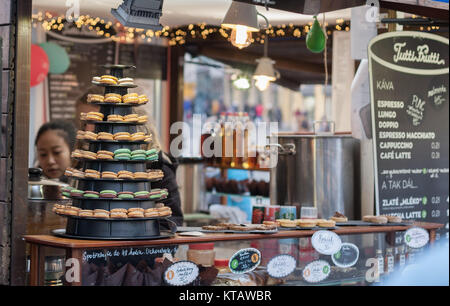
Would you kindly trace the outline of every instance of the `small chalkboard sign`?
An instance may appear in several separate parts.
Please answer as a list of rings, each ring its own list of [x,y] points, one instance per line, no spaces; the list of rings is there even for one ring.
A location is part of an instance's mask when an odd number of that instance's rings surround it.
[[[229,263],[229,267],[232,272],[238,274],[246,273],[251,271],[255,269],[260,264],[261,260],[261,255],[260,251],[254,248],[245,248],[247,249],[242,249],[237,252],[230,258]]]
[[[374,142],[376,197],[376,214],[398,215],[403,219],[447,224],[447,229],[438,230],[438,234],[448,233],[449,139],[449,42],[448,38],[432,34],[420,32],[402,31],[381,34],[371,40],[368,50],[371,97],[372,126]]]
[[[351,267],[357,263],[359,256],[359,251],[358,247],[354,244],[350,243],[342,243],[341,249],[336,253],[332,255],[332,260],[335,265],[342,268],[346,268]]]

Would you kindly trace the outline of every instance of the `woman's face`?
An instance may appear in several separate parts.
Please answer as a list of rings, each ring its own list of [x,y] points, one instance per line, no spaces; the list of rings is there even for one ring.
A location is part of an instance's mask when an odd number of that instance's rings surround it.
[[[36,145],[37,149],[37,153],[39,164],[39,166],[43,169],[43,173],[49,178],[59,178],[63,176],[65,172],[66,168],[70,167],[71,162],[70,155],[70,149],[68,145],[62,136],[58,134],[58,131],[54,130],[48,130],[41,135],[38,140]]]

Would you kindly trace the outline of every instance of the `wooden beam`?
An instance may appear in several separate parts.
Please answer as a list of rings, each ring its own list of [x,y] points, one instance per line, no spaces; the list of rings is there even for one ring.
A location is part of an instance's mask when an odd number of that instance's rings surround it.
[[[226,50],[218,48],[205,46],[201,46],[199,49],[199,53],[208,57],[216,59],[244,63],[256,66],[256,60],[263,56],[260,54],[252,53],[240,50]],[[292,71],[297,72],[304,72],[318,74],[324,74],[324,65],[320,64],[310,63],[302,61],[270,56],[276,62],[274,66],[276,69]],[[331,72],[331,66],[329,63],[328,68]]]
[[[11,285],[26,285],[26,246],[23,237],[26,233],[26,227],[28,207],[28,162],[23,162],[28,160],[29,121],[30,121],[29,107],[30,99],[30,69],[31,47],[31,19],[32,5],[31,0],[16,1],[16,14],[15,53],[16,58],[14,67],[15,75],[15,99],[13,107],[13,139],[12,166],[13,170],[12,181],[12,203],[11,256]]]

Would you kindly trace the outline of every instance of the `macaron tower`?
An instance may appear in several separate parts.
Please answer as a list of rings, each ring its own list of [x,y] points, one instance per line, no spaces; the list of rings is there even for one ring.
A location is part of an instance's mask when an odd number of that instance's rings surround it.
[[[130,214],[130,212],[141,211],[156,208],[156,204],[168,196],[167,189],[152,189],[152,182],[160,179],[154,179],[146,176],[148,164],[153,164],[151,168],[156,168],[159,152],[154,149],[149,149],[148,144],[151,139],[151,135],[145,135],[139,131],[138,127],[146,122],[135,120],[114,121],[106,119],[115,116],[126,118],[137,117],[132,109],[146,103],[146,97],[138,96],[144,103],[127,103],[116,101],[126,96],[131,96],[128,89],[138,87],[123,75],[124,70],[135,67],[122,65],[107,65],[103,67],[109,70],[104,76],[93,78],[97,80],[106,80],[93,82],[97,86],[105,87],[105,95],[89,99],[90,104],[98,105],[99,120],[92,121],[86,120],[85,125],[93,125],[95,131],[89,132],[98,137],[83,137],[88,131],[82,131],[78,133],[77,141],[87,143],[90,148],[83,153],[90,153],[89,157],[82,155],[73,157],[79,160],[81,167],[72,171],[67,171],[68,175],[78,170],[86,175],[71,175],[72,187],[64,189],[64,195],[72,199],[72,206],[74,211],[82,211],[83,214],[66,214],[67,224],[65,232],[59,231],[54,234],[66,237],[93,239],[154,239],[168,236],[160,231],[159,222],[162,217],[157,214],[151,217],[146,217],[142,214]],[[116,99],[112,102],[104,100],[106,97]],[[116,79],[126,81],[122,82],[115,82]],[[116,213],[121,210],[121,214]]]

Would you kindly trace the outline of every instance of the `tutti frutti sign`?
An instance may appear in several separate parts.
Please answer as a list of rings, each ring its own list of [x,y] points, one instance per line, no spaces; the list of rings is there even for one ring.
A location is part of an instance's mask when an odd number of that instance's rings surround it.
[[[405,219],[448,224],[449,141],[449,39],[436,35],[427,33],[406,31],[384,33],[371,40],[368,47],[371,96],[372,130],[374,137],[374,144],[376,191],[376,206],[377,214],[397,215]]]

